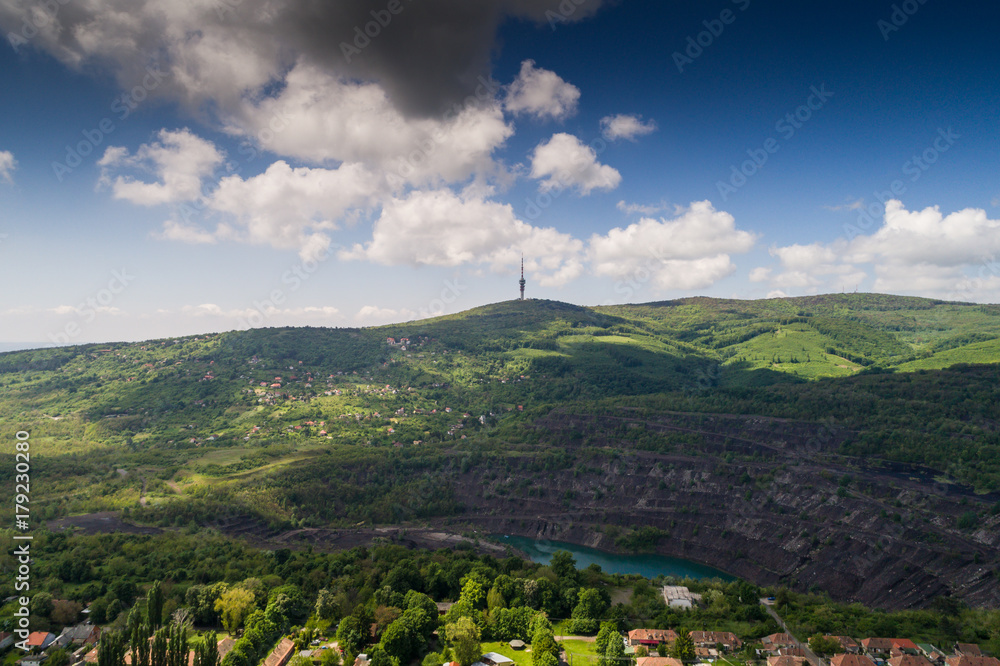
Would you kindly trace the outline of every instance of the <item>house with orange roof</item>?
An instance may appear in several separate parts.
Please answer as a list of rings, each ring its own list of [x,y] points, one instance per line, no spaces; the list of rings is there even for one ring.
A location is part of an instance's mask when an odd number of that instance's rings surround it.
[[[975,657],[984,656],[978,644],[964,643],[956,643],[954,647],[954,651],[956,655],[975,656]]]
[[[30,648],[39,648],[44,650],[56,640],[57,636],[49,632],[38,631],[30,633],[25,644]]]
[[[842,651],[846,653],[856,653],[860,652],[860,646],[854,639],[848,636],[842,636],[829,635],[822,637],[825,639],[835,641],[839,643]]]
[[[1000,666],[1000,660],[994,657],[982,656],[957,655],[946,658],[946,666]]]
[[[903,655],[892,657],[888,661],[889,666],[933,666],[931,662],[926,657],[919,655],[903,654]]]
[[[232,637],[219,638],[217,644],[217,648],[220,664],[222,660],[231,650],[236,641]]]
[[[679,659],[671,657],[640,657],[636,659],[636,666],[684,666],[682,661]]]
[[[705,631],[693,631],[689,633],[696,648],[713,649],[721,645],[724,651],[730,652],[739,649],[742,644],[739,638],[733,632]]]
[[[671,644],[677,637],[677,633],[670,629],[634,629],[629,632],[628,637],[629,645],[633,647],[641,646],[651,647],[655,647],[662,643]]]
[[[861,646],[867,654],[874,655],[884,655],[889,653],[892,649],[892,639],[876,637],[870,637],[861,640]]]
[[[854,653],[842,653],[833,656],[830,660],[831,666],[874,666],[874,662],[870,656]]]
[[[784,655],[782,656],[769,656],[767,659],[767,666],[803,666],[805,659],[800,657]]]
[[[763,637],[761,640],[764,650],[774,655],[778,655],[781,648],[795,647],[797,643],[795,639],[788,633],[776,633]]]
[[[295,645],[293,641],[287,637],[282,639],[271,653],[267,657],[264,662],[264,666],[285,666],[291,658],[295,651]]]

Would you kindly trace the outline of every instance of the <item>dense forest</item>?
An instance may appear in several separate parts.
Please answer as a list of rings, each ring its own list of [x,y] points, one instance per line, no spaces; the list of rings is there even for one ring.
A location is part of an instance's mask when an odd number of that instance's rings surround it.
[[[253,666],[285,635],[303,650],[316,639],[336,640],[342,651],[324,652],[322,664],[350,663],[363,651],[374,662],[392,665],[422,661],[430,666],[452,659],[468,666],[484,651],[516,638],[532,644],[531,664],[550,664],[559,650],[557,635],[598,635],[598,646],[568,644],[585,664],[606,655],[608,636],[641,627],[669,627],[679,631],[733,631],[745,642],[739,658],[754,659],[762,637],[779,630],[758,601],[763,596],[776,595],[776,607],[793,629],[804,637],[826,634],[904,636],[941,645],[970,641],[996,651],[1000,612],[972,610],[943,597],[926,610],[888,613],[835,603],[820,595],[799,595],[782,588],[760,588],[743,581],[652,579],[603,573],[596,564],[581,570],[567,551],[557,551],[546,567],[514,556],[479,555],[471,541],[454,550],[416,551],[389,544],[332,553],[309,550],[262,550],[204,530],[194,534],[179,532],[157,535],[38,533],[33,544],[36,554],[33,575],[40,583],[32,598],[32,628],[55,631],[74,622],[84,604],[89,606],[89,620],[106,627],[99,656],[102,666],[120,665],[126,653],[144,664],[174,663],[169,655],[193,649],[200,666],[213,666],[210,653],[198,656],[204,646],[226,636],[238,637],[221,666]],[[702,596],[703,602],[690,612],[666,607],[660,585],[682,583]],[[9,630],[15,603],[0,608],[0,625]],[[446,613],[439,616],[438,602],[451,602]],[[667,647],[684,658],[685,645]],[[12,548],[10,532],[4,533],[5,547]],[[11,585],[5,581],[0,589],[6,596]]]

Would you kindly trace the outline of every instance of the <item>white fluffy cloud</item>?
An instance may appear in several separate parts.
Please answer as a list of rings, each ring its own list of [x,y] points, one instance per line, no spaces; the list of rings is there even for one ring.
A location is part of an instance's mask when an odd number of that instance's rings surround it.
[[[212,143],[183,130],[174,132],[161,130],[158,142],[141,145],[133,157],[122,147],[109,147],[100,161],[103,182],[110,185],[115,197],[140,205],[179,204],[165,224],[158,238],[196,244],[230,240],[296,250],[304,260],[316,260],[326,255],[332,242],[330,232],[339,228],[341,222],[376,205],[380,195],[388,191],[386,179],[358,163],[346,163],[334,169],[301,167],[293,168],[283,160],[273,163],[263,173],[247,178],[237,175],[224,176],[203,191],[203,185],[223,160],[223,155]],[[122,169],[139,169],[153,173],[159,182],[148,183],[115,174]],[[201,215],[219,220],[212,231],[201,227],[191,220]]]
[[[612,190],[621,183],[621,175],[617,170],[598,161],[596,152],[592,147],[585,145],[575,136],[565,133],[557,133],[546,142],[539,144],[532,153],[530,177],[542,180],[540,186],[543,191],[572,187],[577,189],[581,194],[586,195],[596,189],[603,190]]]
[[[575,114],[581,93],[577,87],[565,81],[553,71],[537,68],[533,60],[524,60],[517,78],[508,87],[504,104],[507,111],[515,115],[526,114],[541,119],[563,120]]]
[[[872,273],[874,278],[870,289],[879,292],[918,294],[963,300],[996,300],[1000,295],[1000,268],[995,259],[1000,252],[1000,220],[990,220],[985,210],[969,208],[943,215],[939,207],[929,207],[919,211],[907,211],[901,201],[891,199],[887,204],[882,225],[870,235],[860,235],[826,244],[819,243],[772,248],[770,253],[779,259],[780,269],[752,273],[777,288],[804,290],[811,293],[855,288]]]
[[[277,161],[261,174],[245,179],[237,175],[224,177],[208,200],[209,207],[216,212],[227,214],[226,220],[234,220],[219,227],[217,234],[256,244],[266,244],[276,248],[297,249],[304,260],[317,260],[325,256],[331,244],[329,232],[338,228],[340,221],[353,209],[364,209],[373,205],[382,187],[382,179],[359,164],[345,164],[336,169],[293,168],[283,161]]]
[[[405,308],[401,309],[383,308],[371,305],[362,306],[354,316],[354,321],[362,325],[375,325],[404,322],[416,319],[418,316],[416,312]]]
[[[669,208],[665,202],[655,205],[640,204],[634,203],[629,203],[624,200],[620,200],[616,205],[617,209],[627,214],[635,214],[637,213],[649,216],[654,215]]]
[[[85,0],[47,5],[0,0],[0,27],[15,31],[38,12],[51,12],[29,44],[77,70],[111,72],[124,92],[141,86],[145,96],[181,103],[211,124],[277,156],[264,172],[254,176],[218,175],[224,156],[216,146],[186,130],[162,130],[155,140],[137,148],[111,147],[101,160],[102,180],[115,197],[143,206],[180,205],[184,214],[165,221],[159,237],[193,244],[233,240],[295,250],[306,260],[327,255],[344,223],[377,215],[370,239],[338,255],[387,265],[488,267],[499,272],[516,268],[522,249],[532,248],[525,264],[533,282],[561,286],[583,274],[588,256],[597,275],[619,277],[644,265],[653,251],[658,286],[704,286],[733,270],[730,256],[754,244],[751,235],[736,229],[732,218],[704,201],[668,220],[646,220],[590,238],[589,249],[573,235],[519,221],[510,205],[491,200],[490,186],[511,177],[495,156],[515,132],[510,116],[560,121],[576,114],[581,94],[577,87],[529,60],[506,89],[488,79],[497,29],[508,16],[545,23],[563,0],[425,0],[407,4],[382,35],[348,60],[342,44],[353,44],[356,28],[371,23],[371,3],[363,0],[328,2],[253,0]],[[577,137],[561,132],[533,148],[529,172],[542,190],[573,189],[583,195],[616,188],[623,177]],[[630,114],[603,118],[605,137],[631,140],[655,130],[655,123]],[[187,315],[231,319],[241,312],[206,306],[187,310]],[[593,16],[605,0],[591,0],[575,8],[568,21]],[[10,180],[14,156],[0,152],[0,180]],[[359,321],[373,321],[387,310],[372,306]],[[333,316],[330,312],[304,311],[287,316]],[[427,34],[438,35],[433,48],[425,48]],[[652,209],[631,208],[632,212],[653,214]]]
[[[192,244],[211,244],[216,243],[219,239],[216,234],[207,231],[192,224],[182,221],[174,219],[169,219],[164,222],[162,232],[153,235],[162,240],[168,240]]]
[[[179,3],[168,0],[88,0],[54,4],[0,2],[0,31],[18,34],[23,25],[36,25],[29,47],[45,51],[72,68],[111,73],[132,103],[151,104],[147,98],[179,102],[198,116],[275,154],[327,167],[354,161],[401,177],[397,184],[435,187],[503,170],[491,156],[513,133],[498,98],[504,87],[489,77],[497,31],[507,16],[545,23],[563,0],[480,0],[457,7],[453,0],[428,0],[403,4],[403,11],[388,17],[392,26],[379,25],[367,0],[339,0],[335,3],[258,0],[195,0]],[[547,71],[528,67],[511,102],[525,112],[564,116],[574,110],[579,91]],[[137,182],[121,193],[145,204],[167,196],[170,188],[144,188]],[[598,12],[604,0],[591,0],[563,18],[574,23]],[[359,39],[363,52],[345,58],[345,46],[356,50]],[[364,36],[370,25],[379,33],[378,38]],[[427,34],[434,35],[434,48],[427,48]]]
[[[17,165],[17,163],[12,152],[8,151],[0,151],[0,180],[8,183],[9,184],[13,183],[12,175]]]
[[[475,97],[440,118],[408,118],[394,106],[383,87],[375,83],[344,82],[314,66],[299,63],[286,75],[284,88],[277,95],[257,100],[245,100],[229,119],[228,132],[248,137],[269,151],[317,163],[356,162],[395,175],[399,184],[405,182],[420,185],[461,180],[475,173],[490,174],[495,170],[491,155],[514,133],[491,94],[484,86],[481,97]]]
[[[194,135],[187,128],[174,131],[163,129],[158,134],[159,141],[149,144],[144,144],[131,156],[124,147],[110,146],[98,163],[102,168],[102,182],[110,184],[114,197],[139,205],[148,206],[198,200],[202,193],[202,183],[223,161],[223,155],[212,143]],[[120,175],[112,179],[110,172],[124,169],[133,169],[153,174],[159,182],[149,183]]]
[[[71,68],[112,73],[125,93],[141,91],[128,102],[147,104],[146,97],[179,102],[194,112],[282,157],[295,158],[326,166],[346,161],[394,172],[413,172],[402,180],[420,185],[454,181],[497,169],[490,156],[512,133],[497,98],[503,86],[489,78],[497,31],[508,16],[546,23],[563,0],[482,0],[458,5],[452,0],[427,0],[404,4],[402,12],[374,11],[367,0],[340,0],[328,3],[260,0],[90,0],[44,4],[0,1],[0,32],[18,34],[23,24],[38,26],[29,46],[48,52]],[[564,116],[574,110],[579,91],[552,74],[529,66],[515,84],[514,107],[527,112]],[[563,18],[573,23],[597,13],[604,0],[591,0]],[[375,13],[386,14],[390,27],[372,20]],[[433,48],[427,48],[427,35],[434,35]],[[366,36],[373,25],[378,37]]]
[[[214,303],[205,303],[194,306],[188,305],[180,308],[176,311],[160,310],[153,316],[157,318],[170,318],[182,321],[197,322],[192,326],[196,330],[204,330],[206,326],[221,330],[243,329],[270,326],[335,325],[343,322],[343,317],[337,308],[330,306],[308,306],[279,308],[269,303],[265,306],[237,307],[226,308]]]
[[[603,136],[610,140],[626,139],[633,142],[636,137],[653,133],[657,128],[655,121],[651,120],[643,122],[640,116],[621,114],[602,118],[600,122]]]
[[[841,291],[854,288],[865,279],[866,274],[855,266],[841,261],[841,254],[844,248],[843,244],[827,245],[814,243],[809,245],[794,244],[790,246],[771,248],[770,254],[778,258],[783,270],[777,275],[772,276],[771,272],[750,275],[753,281],[769,281],[771,285],[783,291],[793,289],[805,290],[810,293],[816,293],[827,285],[831,291]]]
[[[381,215],[375,223],[372,241],[363,245],[359,244],[340,254],[344,259],[363,259],[386,265],[437,266],[488,265],[495,271],[508,271],[519,262],[522,250],[534,248],[525,265],[541,285],[560,285],[582,274],[580,256],[582,242],[552,228],[534,227],[517,219],[511,206],[487,200],[472,194],[459,195],[449,190],[416,191],[403,198],[394,198],[383,206]]]
[[[704,288],[733,272],[735,267],[729,255],[748,252],[756,242],[753,234],[736,228],[734,217],[723,211],[716,211],[709,201],[693,203],[672,219],[656,219],[645,218],[624,228],[614,228],[605,235],[593,235],[589,242],[588,254],[594,274],[620,279],[650,279],[654,286],[662,290]]]
[[[975,262],[987,255],[1000,252],[1000,221],[989,219],[984,209],[967,208],[944,216],[936,205],[920,211],[907,211],[899,200],[890,200],[886,205],[883,225],[872,236],[859,236],[851,241],[849,260],[857,262],[871,261],[880,255],[904,264],[926,264],[944,267],[953,267]]]

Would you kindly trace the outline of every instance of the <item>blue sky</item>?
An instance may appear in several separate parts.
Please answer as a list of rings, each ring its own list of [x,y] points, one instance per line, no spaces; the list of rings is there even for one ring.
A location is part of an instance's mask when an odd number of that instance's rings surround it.
[[[0,298],[0,343],[66,343],[146,338],[260,326],[377,324],[451,312],[516,296],[520,256],[524,253],[529,296],[589,304],[651,301],[693,295],[751,298],[847,291],[875,291],[979,302],[1000,301],[1000,123],[998,8],[975,2],[959,8],[938,1],[805,3],[721,0],[701,3],[588,0],[351,0],[328,6],[290,0],[265,6],[264,0],[0,2],[0,250],[9,284]]]

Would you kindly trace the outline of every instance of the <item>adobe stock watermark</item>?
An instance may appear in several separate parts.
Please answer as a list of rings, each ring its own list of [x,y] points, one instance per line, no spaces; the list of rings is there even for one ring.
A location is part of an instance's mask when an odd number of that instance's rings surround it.
[[[27,645],[31,632],[30,598],[27,594],[31,588],[31,560],[30,543],[33,539],[33,535],[29,533],[31,471],[30,460],[30,433],[22,430],[15,433],[13,477],[16,484],[14,490],[15,528],[23,533],[13,535],[12,539],[22,541],[12,553],[17,559],[14,580],[14,589],[23,595],[11,597],[17,607],[11,619],[11,630],[20,640],[13,645],[25,653],[32,649]]]
[[[657,269],[661,268],[666,259],[657,248],[647,248],[651,255],[639,265],[632,268],[625,277],[620,277],[615,283],[613,288],[615,293],[621,295],[625,302],[630,302],[634,295],[646,286],[656,274]],[[608,298],[602,305],[614,305],[617,301]]]
[[[694,381],[685,387],[684,394],[693,395],[718,386],[723,374],[723,367],[721,363],[714,361],[706,365],[702,365],[697,368],[694,373]]]
[[[763,168],[770,158],[780,150],[783,141],[788,142],[800,131],[816,112],[822,109],[834,95],[823,82],[819,87],[811,86],[809,95],[804,103],[777,120],[773,127],[780,137],[770,137],[764,141],[761,147],[747,149],[748,159],[738,166],[732,164],[729,179],[717,181],[716,186],[723,201],[727,201],[730,195],[735,193]]]
[[[263,143],[270,142],[275,136],[289,127],[291,123],[290,118],[281,112],[275,112],[270,117],[267,126],[257,131],[254,137],[256,142],[246,139],[240,142],[237,151],[243,158],[228,160],[224,163],[225,172],[224,176],[239,176],[244,167],[259,156],[258,146]],[[197,217],[211,208],[211,195],[203,192],[197,199],[171,204],[171,213],[172,219],[182,221],[187,224],[193,223]]]
[[[683,51],[676,51],[671,55],[679,73],[684,73],[684,67],[692,64],[721,37],[727,26],[734,24],[738,14],[729,8],[722,10],[717,18],[703,20],[702,24],[705,29],[694,35],[689,35],[686,40],[686,45]],[[730,0],[733,4],[737,5],[741,12],[746,11],[751,4],[751,0]]]
[[[42,0],[31,4],[30,16],[24,18],[18,32],[8,32],[7,39],[11,47],[16,50],[20,47],[26,45],[39,34],[39,31],[53,24],[57,18],[61,7],[68,4],[73,0]]]
[[[901,30],[911,17],[917,13],[922,5],[926,4],[927,0],[905,0],[901,3],[891,5],[892,11],[888,19],[880,19],[876,22],[876,26],[879,30],[883,37],[884,41],[888,42],[890,35]]]
[[[955,290],[948,294],[948,300],[971,301],[983,293],[989,282],[1000,277],[1000,263],[993,254],[984,257],[972,276],[968,276],[955,285]]]
[[[579,7],[585,4],[589,0],[563,0],[556,9],[559,11],[546,10],[545,17],[549,24],[550,28],[553,33],[557,28],[557,24],[563,24],[568,23],[571,17],[575,14]]]
[[[128,269],[123,268],[119,271],[114,269],[111,273],[111,277],[106,286],[73,308],[76,317],[67,323],[58,331],[49,334],[48,338],[56,345],[67,345],[82,333],[86,324],[93,322],[102,312],[106,312],[116,298],[135,280],[135,276],[128,273]]]
[[[528,197],[524,200],[526,204],[523,215],[526,219],[534,221],[559,198],[566,190],[571,188],[573,184],[565,184],[555,180],[552,185],[546,189],[540,190],[534,198]],[[599,137],[589,142],[590,154],[580,154],[573,160],[573,176],[580,175],[593,164],[593,161],[607,149],[608,145],[604,138]]]
[[[366,22],[363,27],[359,25],[355,26],[353,32],[354,38],[352,43],[342,41],[339,46],[346,62],[350,64],[353,58],[359,55],[376,39],[380,36],[383,30],[389,27],[394,17],[402,13],[406,7],[401,0],[388,0],[384,8],[370,11],[373,20]],[[413,0],[406,0],[407,4]]]
[[[446,278],[443,282],[443,287],[438,297],[431,300],[425,306],[418,308],[418,319],[423,319],[440,316],[447,313],[447,306],[452,305],[469,288],[467,284],[461,283],[457,277],[453,280]]]
[[[416,170],[434,155],[447,137],[446,127],[469,108],[475,108],[496,103],[496,95],[502,85],[491,77],[487,79],[479,75],[477,88],[460,103],[456,102],[448,108],[435,128],[406,155],[396,160],[391,171],[387,175],[387,182],[395,188],[403,187]]]
[[[821,421],[820,427],[813,436],[808,439],[800,450],[804,455],[815,456],[822,452],[825,448],[829,449],[839,439],[841,431],[835,418],[831,416]]]
[[[216,0],[213,4],[219,19],[222,20],[226,18],[226,14],[233,12],[242,5],[243,0]]]
[[[255,160],[259,155],[258,146],[265,145],[273,140],[275,136],[285,131],[291,124],[291,118],[282,111],[277,110],[268,118],[267,125],[256,132],[253,137],[253,141],[245,139],[238,144],[237,152],[246,157],[237,161],[227,161],[226,166],[227,174],[232,175],[238,174],[245,163]]]
[[[914,154],[902,165],[900,170],[910,183],[915,183],[940,159],[943,154],[950,150],[961,136],[950,127],[946,129],[938,128],[937,135],[924,150]],[[877,225],[878,221],[884,216],[886,203],[892,199],[897,199],[907,192],[907,184],[901,177],[890,182],[888,190],[880,191],[876,190],[873,194],[877,201],[859,208],[856,224],[845,223],[842,230],[849,241],[866,230]]]
[[[334,250],[343,247],[338,244],[333,244],[328,247],[315,259],[306,259],[294,265],[280,276],[280,283],[285,286],[273,289],[265,299],[253,301],[252,306],[245,317],[240,317],[238,321],[238,329],[243,330],[262,327],[267,320],[280,310],[278,306],[285,304],[288,298],[288,294],[296,292],[304,283],[310,279],[331,256]]]
[[[93,128],[81,130],[83,138],[74,145],[67,144],[65,156],[62,162],[53,161],[51,165],[56,178],[60,182],[84,162],[84,158],[94,154],[108,136],[114,132],[117,127],[112,117],[106,116],[96,123]],[[158,64],[145,67],[145,75],[140,82],[114,99],[110,108],[120,122],[126,120],[149,95],[154,90],[161,85],[165,77]]]

